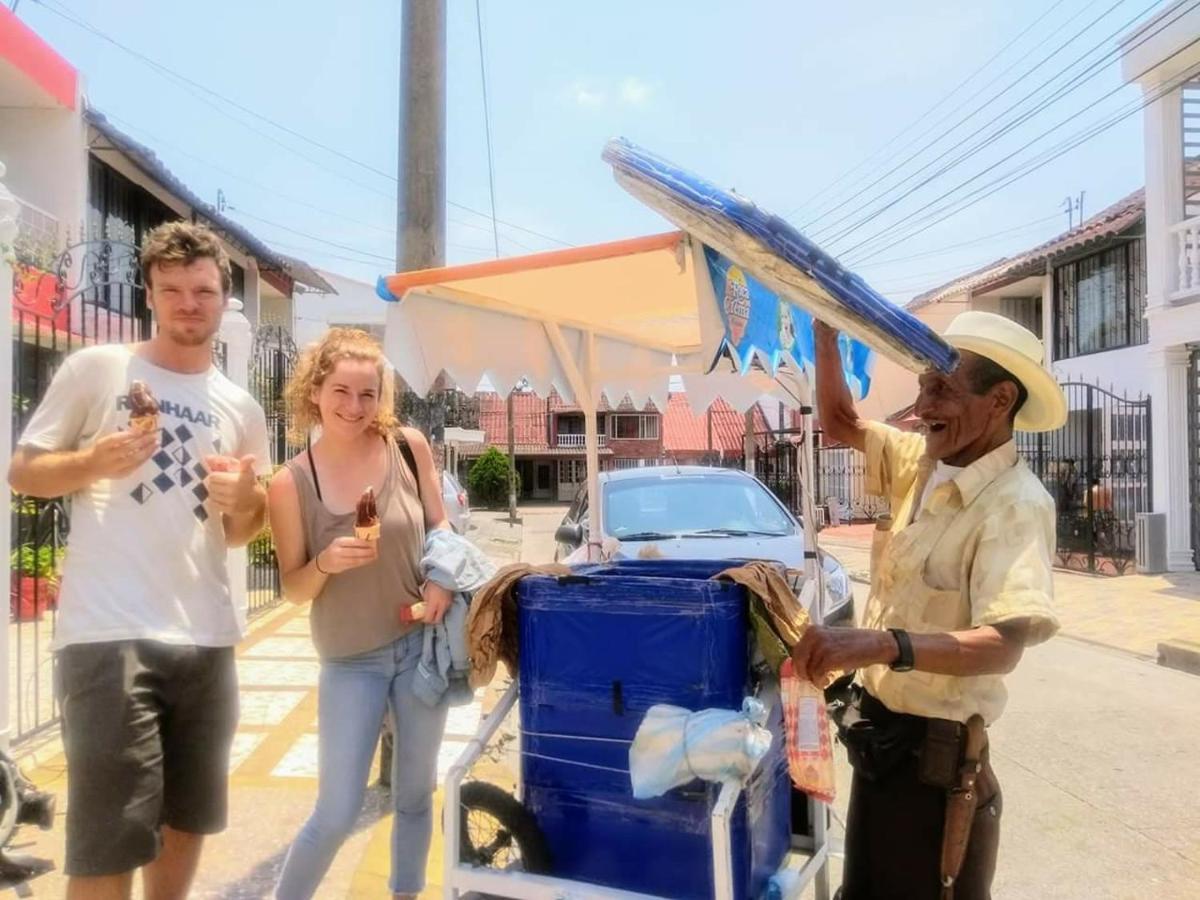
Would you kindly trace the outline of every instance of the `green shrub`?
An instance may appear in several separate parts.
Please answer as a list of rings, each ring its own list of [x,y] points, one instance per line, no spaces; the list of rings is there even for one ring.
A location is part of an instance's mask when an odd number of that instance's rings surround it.
[[[61,549],[57,554],[51,546],[45,546],[37,547],[30,544],[26,544],[13,551],[10,557],[10,571],[16,572],[25,577],[50,578],[56,577],[61,559],[64,553]]]
[[[509,458],[496,447],[491,447],[471,466],[468,476],[468,487],[472,502],[491,507],[502,507],[508,503]],[[516,480],[516,491],[520,494],[520,478],[518,473]]]

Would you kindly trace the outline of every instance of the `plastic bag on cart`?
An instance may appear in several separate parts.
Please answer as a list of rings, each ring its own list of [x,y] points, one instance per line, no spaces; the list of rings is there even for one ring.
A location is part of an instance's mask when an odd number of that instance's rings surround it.
[[[827,803],[832,803],[836,793],[834,765],[830,729],[823,691],[807,679],[797,677],[790,658],[784,662],[780,673],[784,712],[785,734],[789,773],[796,788],[808,795]]]
[[[669,705],[653,705],[647,712],[637,732],[629,752],[633,796],[638,799],[657,797],[669,790],[697,779],[716,782],[733,778],[744,779],[752,773],[770,749],[772,736],[766,725],[768,714],[766,706],[756,698],[746,698],[741,711],[712,709],[695,712]]]

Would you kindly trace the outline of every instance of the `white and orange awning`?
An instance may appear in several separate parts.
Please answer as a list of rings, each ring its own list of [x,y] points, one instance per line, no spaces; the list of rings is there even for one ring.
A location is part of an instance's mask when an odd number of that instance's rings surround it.
[[[382,298],[399,301],[388,310],[384,351],[404,379],[417,393],[425,393],[443,371],[458,386],[471,391],[485,376],[502,395],[524,380],[542,396],[552,388],[583,405],[599,403],[602,394],[615,404],[628,395],[639,406],[649,399],[665,410],[670,376],[680,375],[694,409],[705,410],[718,395],[743,411],[767,394],[795,407],[802,402],[803,380],[774,377],[764,372],[710,371],[725,332],[698,243],[681,231],[486,262],[384,276],[378,283]]]

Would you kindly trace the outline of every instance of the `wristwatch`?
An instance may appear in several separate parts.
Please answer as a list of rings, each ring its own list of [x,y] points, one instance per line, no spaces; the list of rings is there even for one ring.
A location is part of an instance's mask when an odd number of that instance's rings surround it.
[[[914,654],[911,640],[907,631],[896,628],[889,629],[899,649],[898,659],[888,665],[891,670],[897,672],[907,672],[912,671],[914,664]]]

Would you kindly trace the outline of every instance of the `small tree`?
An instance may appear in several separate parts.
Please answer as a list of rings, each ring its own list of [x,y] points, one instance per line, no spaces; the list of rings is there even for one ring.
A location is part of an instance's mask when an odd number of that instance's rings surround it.
[[[475,461],[468,472],[468,486],[472,500],[490,507],[502,507],[508,503],[509,458],[496,447],[489,447],[485,453]],[[520,475],[516,474],[516,491],[520,494]]]

